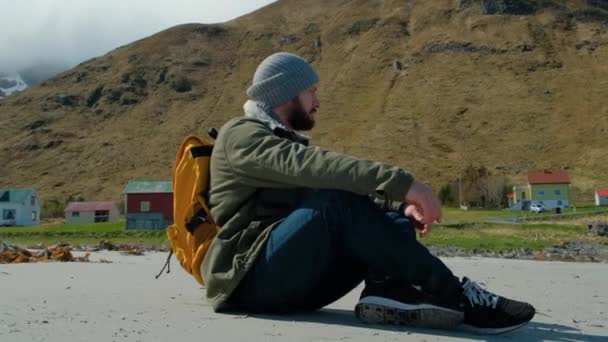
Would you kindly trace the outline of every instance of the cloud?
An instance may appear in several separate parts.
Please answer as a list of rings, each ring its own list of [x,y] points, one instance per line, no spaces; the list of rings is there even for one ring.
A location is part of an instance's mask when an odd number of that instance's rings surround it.
[[[176,25],[187,23],[213,23],[226,21],[250,12],[274,1],[270,0],[173,0],[169,1],[151,0],[37,0],[18,1],[4,1],[1,6],[3,15],[0,19],[0,71],[13,72],[41,63],[55,63],[71,67],[87,59],[104,54],[110,50]]]

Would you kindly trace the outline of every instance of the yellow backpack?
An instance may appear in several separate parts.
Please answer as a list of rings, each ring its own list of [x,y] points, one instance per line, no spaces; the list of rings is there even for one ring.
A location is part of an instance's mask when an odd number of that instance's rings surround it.
[[[167,235],[171,245],[171,250],[165,266],[169,268],[170,256],[174,254],[184,270],[192,275],[203,286],[204,280],[201,273],[201,265],[205,255],[212,241],[221,228],[216,225],[210,214],[207,202],[208,198],[210,175],[210,159],[214,142],[194,136],[188,136],[181,145],[177,154],[173,175],[173,193],[174,223],[167,228]],[[214,140],[217,136],[216,129],[210,129],[209,134]],[[157,279],[163,271],[164,267],[156,277]],[[167,273],[171,272],[168,268]]]

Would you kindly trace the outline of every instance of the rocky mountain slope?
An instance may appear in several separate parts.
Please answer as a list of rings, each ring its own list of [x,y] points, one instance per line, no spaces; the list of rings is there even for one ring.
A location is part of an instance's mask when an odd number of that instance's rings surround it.
[[[0,187],[35,187],[45,199],[79,195],[89,200],[119,199],[128,179],[170,179],[176,148],[188,133],[204,134],[208,127],[219,127],[232,116],[240,115],[246,89],[257,64],[271,53],[282,50],[297,53],[310,60],[321,76],[318,126],[310,133],[317,144],[360,157],[399,164],[437,188],[458,176],[467,165],[479,165],[520,182],[528,169],[568,168],[581,199],[591,198],[594,187],[608,186],[607,150],[608,110],[608,1],[456,0],[366,0],[306,1],[282,0],[255,12],[222,25],[189,24],[176,26],[83,63],[20,94],[0,101]]]

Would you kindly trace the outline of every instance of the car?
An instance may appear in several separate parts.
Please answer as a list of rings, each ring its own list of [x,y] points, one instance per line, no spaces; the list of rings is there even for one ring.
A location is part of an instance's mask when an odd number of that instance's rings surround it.
[[[545,212],[548,210],[541,204],[531,204],[530,209],[529,208],[530,212],[538,213]]]

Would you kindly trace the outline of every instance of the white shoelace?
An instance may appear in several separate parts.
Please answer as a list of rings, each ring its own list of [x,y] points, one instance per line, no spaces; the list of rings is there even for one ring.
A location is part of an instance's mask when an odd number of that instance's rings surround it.
[[[499,298],[498,296],[484,289],[479,285],[471,280],[467,280],[463,286],[464,294],[470,302],[471,306],[478,305],[486,306],[495,309],[498,302]]]

